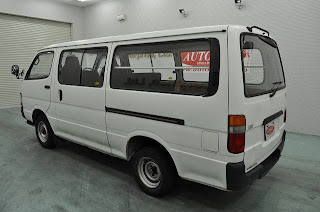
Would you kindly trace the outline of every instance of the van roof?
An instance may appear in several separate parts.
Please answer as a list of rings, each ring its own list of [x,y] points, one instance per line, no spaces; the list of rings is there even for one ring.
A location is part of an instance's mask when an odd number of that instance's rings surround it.
[[[219,25],[215,26],[209,26],[197,27],[180,29],[170,30],[159,31],[140,33],[124,35],[115,36],[98,38],[85,40],[81,40],[62,43],[52,45],[42,48],[41,50],[63,47],[94,44],[121,41],[131,40],[135,40],[147,38],[154,38],[170,36],[189,34],[193,34],[211,32],[215,32],[220,31],[227,30],[228,26],[229,25]]]

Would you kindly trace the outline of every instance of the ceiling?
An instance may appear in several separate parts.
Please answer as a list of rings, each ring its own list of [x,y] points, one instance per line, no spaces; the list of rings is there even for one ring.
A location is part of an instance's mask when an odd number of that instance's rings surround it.
[[[50,1],[54,1],[68,4],[77,6],[81,7],[85,7],[96,3],[99,2],[104,1],[102,0],[85,0],[82,2],[81,2],[78,0],[52,0]]]

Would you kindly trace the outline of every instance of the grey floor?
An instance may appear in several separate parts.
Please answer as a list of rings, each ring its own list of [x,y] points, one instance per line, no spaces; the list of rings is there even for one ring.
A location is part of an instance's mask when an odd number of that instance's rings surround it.
[[[61,140],[59,146],[54,150],[48,150],[41,148],[36,139],[34,128],[26,124],[18,109],[5,109],[0,111],[0,211],[24,212],[49,211],[63,212],[72,211],[161,211],[247,211],[320,211],[320,137],[288,133],[283,156],[275,167],[261,180],[256,181],[253,185],[244,191],[231,193],[217,190],[209,187],[186,181],[180,180],[174,192],[164,198],[157,199],[146,195],[139,190],[130,172],[130,166],[128,162],[107,156],[84,147]]]

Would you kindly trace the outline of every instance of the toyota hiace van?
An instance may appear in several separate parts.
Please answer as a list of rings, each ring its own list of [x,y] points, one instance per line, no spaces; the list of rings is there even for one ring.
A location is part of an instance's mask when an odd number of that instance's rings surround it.
[[[56,144],[54,137],[59,137],[116,157],[132,162],[134,176],[142,191],[154,196],[164,195],[172,189],[178,176],[185,179],[228,191],[240,190],[262,177],[275,165],[281,154],[285,142],[286,104],[286,84],[281,60],[277,43],[266,30],[256,27],[234,26],[209,26],[100,38],[52,45],[39,50],[26,73],[21,88],[21,112],[29,124],[34,125],[39,143],[45,148],[54,148]],[[18,77],[21,75],[19,67],[14,65],[11,72]]]

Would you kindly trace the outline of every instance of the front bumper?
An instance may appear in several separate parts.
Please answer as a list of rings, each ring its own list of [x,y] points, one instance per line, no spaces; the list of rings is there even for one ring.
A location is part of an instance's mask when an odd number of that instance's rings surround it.
[[[284,131],[281,142],[277,149],[267,158],[260,164],[248,173],[245,173],[245,166],[244,162],[234,163],[228,163],[227,166],[227,170],[226,174],[227,176],[227,189],[231,191],[235,191],[240,190],[249,185],[253,183],[255,180],[260,179],[265,176],[278,161],[281,155],[284,146],[286,135],[286,131]]]

